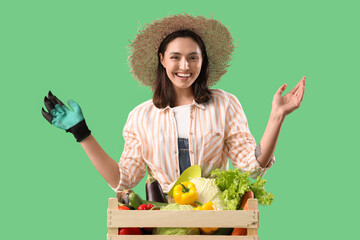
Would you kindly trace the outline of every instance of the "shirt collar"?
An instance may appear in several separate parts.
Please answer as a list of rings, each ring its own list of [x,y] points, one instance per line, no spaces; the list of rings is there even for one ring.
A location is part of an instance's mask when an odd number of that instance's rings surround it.
[[[194,99],[191,105],[191,106],[195,106],[201,109],[205,110],[205,108],[204,104],[200,103],[197,103]],[[167,107],[161,109],[163,112],[168,109],[170,109],[170,108],[169,104]]]

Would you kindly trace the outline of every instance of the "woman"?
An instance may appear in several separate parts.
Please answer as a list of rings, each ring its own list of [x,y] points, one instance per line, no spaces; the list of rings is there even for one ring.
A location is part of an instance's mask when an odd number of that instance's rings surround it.
[[[45,97],[45,105],[49,112],[42,110],[43,116],[52,124],[74,134],[96,168],[114,190],[118,191],[136,186],[146,173],[146,166],[150,174],[158,180],[164,192],[167,193],[182,172],[191,165],[200,165],[204,177],[208,177],[212,169],[228,169],[228,157],[234,166],[244,172],[249,172],[252,178],[263,176],[276,160],[273,155],[282,124],[286,116],[300,106],[304,94],[305,76],[286,96],[280,96],[286,88],[286,84],[279,88],[274,97],[270,117],[261,141],[257,145],[248,128],[247,120],[240,103],[234,95],[221,90],[209,89],[208,86],[215,84],[226,71],[234,48],[232,38],[226,27],[216,20],[179,14],[155,21],[139,33],[131,45],[132,54],[129,59],[131,70],[137,80],[153,89],[153,99],[140,104],[130,113],[124,129],[125,146],[119,163],[110,158],[104,151],[92,135],[86,124],[80,108],[73,100],[68,103],[74,109],[73,113],[50,92],[48,98]]]

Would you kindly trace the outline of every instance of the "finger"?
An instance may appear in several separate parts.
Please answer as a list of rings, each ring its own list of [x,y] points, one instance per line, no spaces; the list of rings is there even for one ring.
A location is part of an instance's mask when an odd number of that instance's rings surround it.
[[[44,103],[49,113],[50,112],[55,108],[54,104],[45,96],[44,99]]]
[[[301,103],[304,95],[304,87],[302,87],[304,86],[300,87],[298,91],[295,93],[297,94],[295,94],[300,103]]]
[[[67,101],[69,102],[68,103],[71,108],[74,112],[81,112],[81,109],[78,103],[71,99]]]
[[[53,117],[50,113],[46,112],[42,107],[42,114],[45,119],[50,123],[52,122]]]
[[[304,75],[303,77],[297,84],[289,93],[292,94],[294,94],[300,87],[305,85],[305,81],[306,77]]]
[[[305,86],[305,82],[306,78],[305,75],[298,83],[296,86],[296,89],[298,89]]]
[[[280,95],[281,96],[283,92],[284,92],[287,87],[287,84],[284,84],[277,90],[276,95]]]
[[[61,106],[65,105],[54,95],[53,95],[51,91],[48,92],[48,96],[49,100],[53,103],[53,105],[59,104]]]
[[[300,92],[300,102],[301,102],[304,96],[305,88],[305,86],[303,85]]]
[[[55,108],[60,114],[64,114],[65,112],[66,111],[62,108],[63,107],[58,104],[57,105],[56,103]]]
[[[64,111],[65,112],[70,112],[70,110],[65,104],[63,105],[59,105]]]

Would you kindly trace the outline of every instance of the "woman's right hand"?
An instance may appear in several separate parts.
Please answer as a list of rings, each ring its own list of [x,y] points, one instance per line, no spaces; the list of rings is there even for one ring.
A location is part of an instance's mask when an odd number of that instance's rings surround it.
[[[68,103],[72,110],[71,110],[66,106],[55,96],[49,90],[48,97],[44,97],[44,103],[48,111],[47,113],[42,107],[42,114],[47,121],[53,125],[68,132],[73,133],[78,142],[80,142],[90,135],[91,131],[88,128],[85,122],[80,106],[73,100],[69,100]]]

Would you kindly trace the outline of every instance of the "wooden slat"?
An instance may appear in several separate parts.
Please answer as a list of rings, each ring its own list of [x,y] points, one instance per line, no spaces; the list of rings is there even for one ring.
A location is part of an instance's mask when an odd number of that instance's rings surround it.
[[[110,209],[114,211],[118,209],[118,199],[116,198],[109,198],[109,202],[108,203],[109,209]],[[108,228],[108,235],[118,235],[118,228]],[[108,218],[109,220],[109,215]]]
[[[222,239],[229,240],[259,240],[258,236],[231,236],[217,235],[219,236],[213,235],[125,235],[111,236],[107,235],[107,240],[126,240],[124,239],[133,240],[170,240],[168,239],[175,240],[203,240],[207,239],[214,240],[224,240]]]
[[[178,210],[170,211],[143,211],[135,210],[129,211],[108,209],[108,228],[123,227],[216,227],[225,228],[229,227],[258,228],[258,210],[249,210],[245,211],[233,210],[205,211],[184,211]]]
[[[248,199],[248,210],[256,210],[258,209],[258,203],[257,199]],[[250,236],[258,236],[258,229],[256,228],[247,228],[247,235]],[[259,213],[257,210],[257,220],[259,221]]]
[[[257,229],[259,226],[259,218],[258,203],[257,199],[250,199],[248,204],[249,210],[243,211],[157,211],[140,211],[136,210],[128,211],[117,210],[117,198],[113,199],[109,199],[108,218],[108,229],[107,240],[120,240],[127,239],[134,240],[157,239],[161,240],[170,239],[178,240],[183,239],[194,240],[198,239],[201,240],[205,239],[216,240],[224,239],[235,240],[258,240]],[[210,235],[117,235],[118,229],[120,227],[232,227],[240,227],[248,229],[248,236]]]

